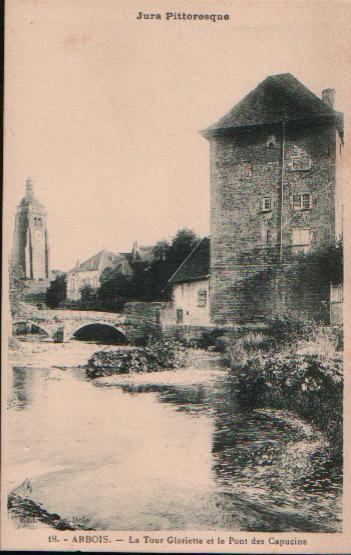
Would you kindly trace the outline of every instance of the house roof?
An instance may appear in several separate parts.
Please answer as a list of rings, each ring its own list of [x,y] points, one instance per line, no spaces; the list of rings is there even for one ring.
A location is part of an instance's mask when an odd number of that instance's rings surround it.
[[[222,118],[202,132],[203,136],[208,137],[215,132],[237,129],[253,125],[260,125],[284,121],[304,119],[314,117],[328,117],[332,116],[340,118],[342,114],[336,111],[320,99],[300,82],[290,73],[269,76],[237,104]]]
[[[111,252],[103,250],[88,259],[84,262],[80,264],[71,271],[79,272],[84,271],[90,271],[94,270],[103,269],[109,266],[115,266],[115,255]]]
[[[154,246],[140,246],[138,250],[138,253],[142,262],[152,262],[155,258],[153,250],[154,250]]]
[[[170,283],[178,283],[203,279],[205,279],[209,276],[210,258],[210,239],[207,236],[200,241],[186,258],[169,280]]]
[[[133,252],[115,254],[106,250],[102,250],[82,263],[76,265],[70,272],[77,272],[103,270],[108,267],[115,267],[126,262],[130,271],[133,260]],[[154,247],[150,246],[143,246],[138,248],[137,255],[137,261],[150,262],[154,259],[153,250]]]

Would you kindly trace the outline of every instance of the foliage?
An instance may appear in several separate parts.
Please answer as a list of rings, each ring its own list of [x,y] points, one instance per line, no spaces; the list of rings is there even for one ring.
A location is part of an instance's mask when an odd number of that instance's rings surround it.
[[[153,249],[154,260],[150,263],[139,261],[131,261],[132,271],[131,275],[123,273],[119,268],[106,268],[100,278],[100,285],[95,293],[86,286],[81,290],[82,298],[77,302],[77,306],[83,309],[103,310],[121,312],[126,302],[137,301],[145,302],[170,299],[170,291],[167,287],[169,279],[198,242],[200,240],[192,230],[183,229],[178,231],[171,243],[163,240],[158,242]]]
[[[303,314],[297,312],[286,310],[279,315],[272,318],[269,322],[268,336],[271,338],[271,342],[280,345],[283,343],[296,341],[300,339],[306,339],[312,336],[317,328],[317,324]]]
[[[235,364],[233,374],[239,394],[240,401],[248,408],[263,406],[269,406],[292,410],[313,424],[325,433],[332,443],[335,456],[340,461],[342,456],[342,425],[343,403],[343,380],[342,359],[338,353],[327,354],[318,352],[310,353],[297,353],[290,350],[264,353],[259,350],[250,355],[246,351],[246,358],[241,357],[241,365]]]
[[[84,303],[88,303],[91,302],[95,300],[95,291],[91,285],[89,284],[85,284],[80,290],[81,301]]]
[[[220,330],[218,329],[214,329],[212,330],[202,332],[200,338],[196,340],[196,347],[198,348],[207,349],[210,347],[216,347],[219,345],[218,340],[220,336],[224,333]]]
[[[120,374],[161,371],[166,369],[179,368],[184,366],[186,362],[186,351],[181,343],[170,340],[150,340],[148,344],[144,347],[140,348],[123,349],[110,351],[103,350],[96,353],[89,359],[87,366],[86,373],[89,378],[94,378],[111,375]]]
[[[15,264],[11,262],[9,266],[9,297],[11,316],[14,318],[20,316],[23,310],[23,305],[25,294],[26,288],[25,277],[22,270],[20,266]]]
[[[66,288],[67,290],[66,281],[66,274],[56,275],[56,278],[50,282],[50,285],[46,292],[45,301],[48,307],[54,309],[59,307],[62,302],[66,299]]]
[[[89,285],[85,285],[81,290],[81,297],[78,301],[61,303],[61,307],[84,310],[96,310],[116,312],[122,312],[125,303],[135,301],[145,302],[170,299],[170,292],[167,281],[200,240],[192,230],[184,229],[178,231],[171,243],[163,240],[158,242],[153,249],[154,260],[150,263],[138,260],[130,262],[132,269],[132,274],[123,273],[120,268],[105,268],[100,277],[100,286],[95,290]]]
[[[305,278],[308,277],[321,287],[328,284],[338,285],[343,283],[343,241],[341,239],[335,243],[328,243],[315,250],[308,253],[302,256],[297,264],[298,264],[301,273]]]
[[[97,306],[101,307],[105,310],[116,311],[118,312],[122,310],[125,303],[133,299],[134,295],[133,286],[133,278],[129,275],[123,274],[119,268],[106,268],[100,278],[100,286],[96,294]]]
[[[144,293],[135,300],[153,301],[160,300],[169,300],[171,293],[168,283],[169,279],[200,240],[198,236],[191,230],[185,228],[178,231],[170,244],[164,240],[157,243],[153,251],[155,259],[144,273],[144,281],[142,287]]]

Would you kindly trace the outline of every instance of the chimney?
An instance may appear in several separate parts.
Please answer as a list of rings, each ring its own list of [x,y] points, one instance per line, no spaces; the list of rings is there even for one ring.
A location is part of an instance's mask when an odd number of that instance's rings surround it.
[[[138,252],[138,242],[136,241],[134,241],[133,245],[132,254],[132,258],[134,262],[136,261]]]
[[[322,101],[327,105],[332,108],[334,108],[335,95],[336,93],[335,89],[334,89],[329,88],[322,91]]]

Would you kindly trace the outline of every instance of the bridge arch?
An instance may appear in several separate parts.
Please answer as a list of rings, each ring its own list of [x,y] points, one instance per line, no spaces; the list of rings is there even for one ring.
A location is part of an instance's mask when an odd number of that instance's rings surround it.
[[[41,330],[49,337],[51,337],[51,332],[44,326],[40,323],[32,320],[21,319],[23,320],[16,320],[16,321],[12,323],[12,330],[15,335],[17,335],[16,332],[16,326],[20,325],[21,324],[28,324],[33,326]]]
[[[75,339],[82,340],[105,341],[115,343],[124,344],[128,343],[128,339],[124,331],[119,327],[112,323],[104,321],[93,321],[91,322],[87,322],[81,323],[69,331],[66,337],[66,340]]]

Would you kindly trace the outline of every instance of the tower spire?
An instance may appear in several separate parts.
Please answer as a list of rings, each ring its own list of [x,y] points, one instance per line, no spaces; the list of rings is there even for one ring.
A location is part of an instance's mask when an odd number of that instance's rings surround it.
[[[26,194],[32,194],[33,190],[33,183],[31,177],[28,177],[26,181]]]

